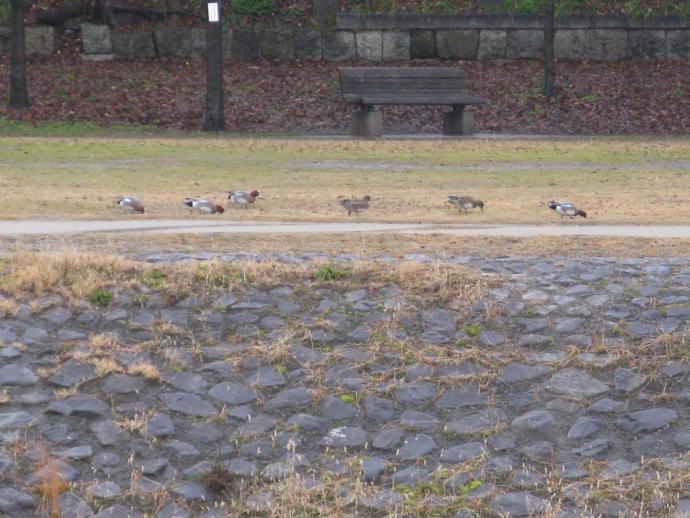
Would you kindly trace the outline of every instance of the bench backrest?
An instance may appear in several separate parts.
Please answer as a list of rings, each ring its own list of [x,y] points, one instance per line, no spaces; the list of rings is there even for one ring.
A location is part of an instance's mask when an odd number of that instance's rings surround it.
[[[371,67],[343,67],[339,69],[342,94],[346,102],[358,103],[362,99],[384,96],[390,98],[398,96],[404,97],[408,96],[438,98],[461,95],[465,94],[464,85],[464,75],[462,70],[458,68],[440,67],[383,67],[379,68]]]

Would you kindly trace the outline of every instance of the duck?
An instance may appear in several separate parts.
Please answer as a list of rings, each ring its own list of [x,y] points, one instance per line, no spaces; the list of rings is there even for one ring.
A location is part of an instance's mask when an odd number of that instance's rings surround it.
[[[115,198],[115,204],[120,206],[132,212],[141,214],[145,214],[145,209],[142,200],[138,198],[131,196],[119,196]]]
[[[247,190],[245,191],[232,191],[228,192],[228,198],[231,203],[239,205],[247,208],[249,205],[254,203],[256,199],[260,197],[260,194],[258,190]]]
[[[226,211],[223,206],[215,203],[209,199],[193,198],[186,198],[182,203],[191,209],[195,209],[201,213],[210,214],[222,214]]]
[[[558,202],[551,200],[548,205],[548,209],[549,208],[560,214],[562,220],[565,215],[572,219],[577,216],[580,216],[587,219],[587,214],[585,211],[577,209],[574,204],[570,203]]]
[[[449,195],[448,198],[447,203],[455,207],[460,211],[464,211],[467,213],[469,209],[479,207],[482,213],[484,206],[484,201],[476,199],[469,196],[465,196]]]
[[[361,211],[367,210],[369,208],[369,204],[372,198],[368,195],[365,195],[362,199],[354,198],[341,198],[339,197],[338,201],[340,205],[344,207],[348,212],[348,216],[354,212],[356,215]]]

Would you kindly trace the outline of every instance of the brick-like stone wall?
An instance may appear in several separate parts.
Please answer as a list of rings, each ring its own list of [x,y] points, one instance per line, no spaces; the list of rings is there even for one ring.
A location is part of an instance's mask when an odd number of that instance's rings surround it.
[[[53,53],[55,49],[55,39],[54,28],[47,26],[25,27],[25,50],[28,55],[49,55]],[[0,27],[0,53],[9,53],[10,47],[10,36],[11,32],[9,28],[4,27]]]
[[[226,29],[224,33],[224,51],[226,60],[248,61],[261,58],[284,60],[307,60],[388,62],[415,59],[485,60],[539,59],[543,52],[543,19],[538,16],[477,15],[461,16],[417,15],[359,15],[341,14],[336,17],[335,29],[328,30],[280,28],[248,29]],[[573,16],[556,20],[555,51],[557,59],[574,61],[586,59],[593,61],[640,60],[690,60],[690,20],[673,17],[639,20],[616,16]],[[206,51],[205,30],[197,28],[160,27],[152,31],[113,32],[105,25],[82,24],[81,29],[83,55],[96,59],[119,57],[178,57],[201,59]],[[50,54],[54,48],[54,30],[49,27],[27,27],[27,49],[29,53]],[[9,31],[0,27],[0,52],[8,52]]]
[[[403,55],[408,51],[411,59],[493,60],[498,59],[539,59],[543,52],[543,20],[541,16],[523,15],[478,15],[456,16],[426,15],[365,15],[339,14],[335,20],[338,30],[368,34],[372,40],[377,32],[384,36],[391,31],[409,35],[409,47],[399,49]],[[573,60],[614,61],[624,59],[653,59],[690,60],[690,20],[674,17],[637,20],[619,16],[573,16],[556,19],[555,54],[560,60]],[[366,60],[371,53],[370,48],[361,54],[357,46],[354,51],[359,59]]]

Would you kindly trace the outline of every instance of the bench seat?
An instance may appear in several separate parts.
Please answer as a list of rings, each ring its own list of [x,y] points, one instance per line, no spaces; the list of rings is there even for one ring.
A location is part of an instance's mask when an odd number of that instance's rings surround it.
[[[353,113],[352,134],[356,136],[380,136],[383,128],[381,115],[374,107],[382,105],[450,105],[453,109],[444,115],[444,133],[451,135],[469,135],[473,133],[473,113],[464,111],[465,106],[484,104],[485,100],[465,92],[463,71],[459,68],[441,67],[340,67],[339,71],[341,90],[345,102],[359,106],[360,110]]]

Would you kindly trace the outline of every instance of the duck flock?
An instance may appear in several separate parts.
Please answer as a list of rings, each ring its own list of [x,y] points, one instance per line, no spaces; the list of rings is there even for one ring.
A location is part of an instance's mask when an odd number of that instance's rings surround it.
[[[206,198],[185,198],[182,202],[191,212],[195,211],[202,214],[223,214],[226,210],[222,205]],[[482,213],[484,209],[484,202],[471,196],[449,195],[446,204],[456,208],[460,212],[468,213],[470,209],[479,208]],[[258,190],[253,189],[242,191],[228,191],[228,200],[230,205],[247,208],[261,197]],[[351,197],[352,198],[337,197],[338,202],[347,212],[348,216],[354,214],[356,215],[370,208],[371,196],[366,195],[361,198]],[[560,215],[561,219],[565,217],[572,219],[578,216],[587,219],[587,212],[576,208],[574,204],[566,202],[557,202],[552,200],[547,204],[543,204]],[[120,196],[115,198],[115,204],[132,213],[145,214],[146,212],[142,199],[132,196]]]

